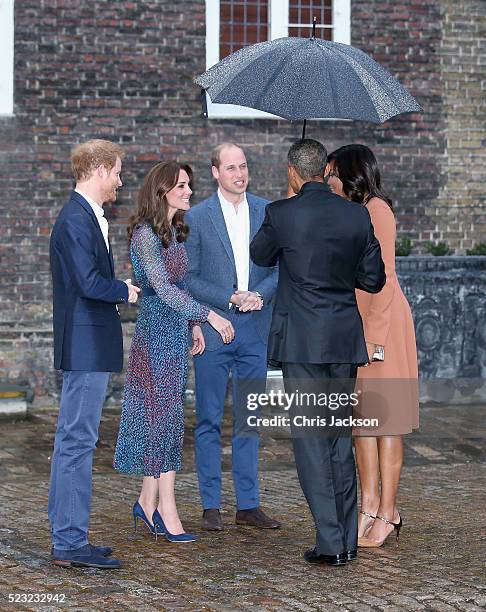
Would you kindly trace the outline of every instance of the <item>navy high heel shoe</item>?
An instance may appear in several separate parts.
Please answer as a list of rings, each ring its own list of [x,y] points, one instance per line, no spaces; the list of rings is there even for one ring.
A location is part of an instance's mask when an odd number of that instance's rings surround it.
[[[156,534],[156,530],[154,526],[150,524],[140,503],[136,501],[133,507],[133,511],[134,529],[137,533],[137,519],[141,519],[146,525],[152,534]]]
[[[189,533],[177,534],[179,535],[172,534],[168,531],[158,510],[153,513],[152,519],[155,529],[156,541],[158,534],[165,536],[166,539],[171,542],[192,542],[197,541],[197,535]]]

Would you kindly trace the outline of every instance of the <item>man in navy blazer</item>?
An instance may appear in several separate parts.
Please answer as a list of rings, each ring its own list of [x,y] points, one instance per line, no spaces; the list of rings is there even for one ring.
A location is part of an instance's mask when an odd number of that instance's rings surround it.
[[[51,465],[51,478],[48,509],[53,543],[51,562],[57,565],[116,569],[122,566],[117,559],[110,558],[111,548],[93,546],[87,541],[92,489],[92,461],[106,391],[111,371],[121,371],[123,364],[122,328],[116,304],[136,301],[139,289],[131,284],[130,278],[125,282],[115,279],[113,257],[108,237],[108,223],[104,217],[103,203],[116,201],[117,189],[122,185],[120,174],[124,152],[118,145],[105,140],[92,140],[78,146],[73,151],[71,159],[76,185],[67,204],[63,207],[55,223],[50,239],[50,258],[53,292],[54,367],[63,371],[63,380],[59,413]]]
[[[277,268],[264,268],[252,263],[249,256],[249,243],[262,224],[267,201],[246,192],[249,175],[244,150],[232,143],[223,143],[216,148],[212,156],[212,173],[218,184],[218,190],[208,199],[191,208],[185,218],[190,230],[186,245],[189,261],[187,283],[192,296],[232,322],[236,338],[228,345],[208,324],[202,324],[207,347],[204,353],[194,358],[197,419],[195,437],[196,465],[203,508],[202,528],[219,532],[223,527],[220,514],[221,500],[221,436],[220,429],[230,371],[233,384],[233,414],[235,419],[242,415],[235,415],[238,402],[237,388],[251,381],[261,385],[267,378],[266,352],[273,300],[277,284]],[[281,524],[266,515],[260,508],[258,478],[258,435],[242,434],[235,428],[232,441],[232,464],[237,506],[236,523],[263,528],[277,528]]]

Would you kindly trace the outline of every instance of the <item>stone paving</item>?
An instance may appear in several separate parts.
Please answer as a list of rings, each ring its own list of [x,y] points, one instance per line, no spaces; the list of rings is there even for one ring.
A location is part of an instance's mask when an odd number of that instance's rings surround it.
[[[347,610],[356,611],[379,610],[481,610],[486,608],[485,556],[486,492],[484,406],[429,406],[422,409],[420,432],[406,438],[406,461],[398,504],[405,520],[399,548],[391,541],[382,548],[360,552],[359,560],[342,568],[308,566],[302,559],[302,552],[313,543],[313,525],[296,477],[289,441],[284,434],[263,437],[261,455],[262,506],[284,523],[280,531],[261,531],[234,525],[234,509],[230,465],[230,422],[224,425],[225,498],[223,512],[225,532],[214,534],[199,531],[200,512],[196,480],[193,469],[193,416],[189,410],[186,440],[185,471],[179,476],[177,488],[179,508],[186,529],[201,534],[197,544],[175,545],[161,539],[157,542],[145,531],[134,533],[129,509],[138,495],[139,478],[116,474],[110,467],[119,417],[115,410],[105,410],[94,468],[94,498],[90,538],[93,543],[113,545],[124,564],[122,571],[109,571],[55,568],[48,564],[49,530],[46,512],[50,455],[56,419],[55,411],[37,413],[25,422],[0,422],[0,610],[257,610]],[[19,602],[9,604],[8,595],[18,596]],[[57,595],[57,603],[41,602]]]

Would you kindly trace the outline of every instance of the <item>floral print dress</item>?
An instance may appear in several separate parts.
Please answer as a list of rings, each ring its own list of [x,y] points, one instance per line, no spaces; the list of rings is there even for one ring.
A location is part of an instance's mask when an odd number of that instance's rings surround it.
[[[162,242],[149,224],[143,224],[134,230],[130,246],[131,259],[137,281],[142,289],[148,288],[149,295],[142,294],[135,332],[132,341],[127,369],[121,419],[114,460],[115,469],[122,472],[158,477],[164,472],[181,469],[184,428],[184,412],[183,401],[187,378],[188,358],[188,330],[193,324],[207,320],[209,309],[195,301],[187,291],[184,279],[187,271],[187,257],[185,247],[174,238],[168,248],[164,248]]]

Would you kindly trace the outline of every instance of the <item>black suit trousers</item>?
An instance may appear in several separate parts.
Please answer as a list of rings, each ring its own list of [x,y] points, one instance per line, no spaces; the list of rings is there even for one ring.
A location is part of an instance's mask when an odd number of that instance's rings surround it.
[[[290,411],[293,447],[299,481],[313,516],[316,528],[316,549],[319,554],[334,555],[357,548],[357,491],[356,470],[352,446],[351,427],[337,428],[330,427],[322,428],[314,427],[305,433],[301,427],[294,427],[294,417],[302,413],[302,408],[292,406]],[[284,383],[286,393],[317,391],[339,391],[350,393],[354,392],[354,382],[356,378],[357,366],[353,364],[325,364],[291,363],[287,362],[282,364]],[[326,414],[330,418],[330,410]]]

